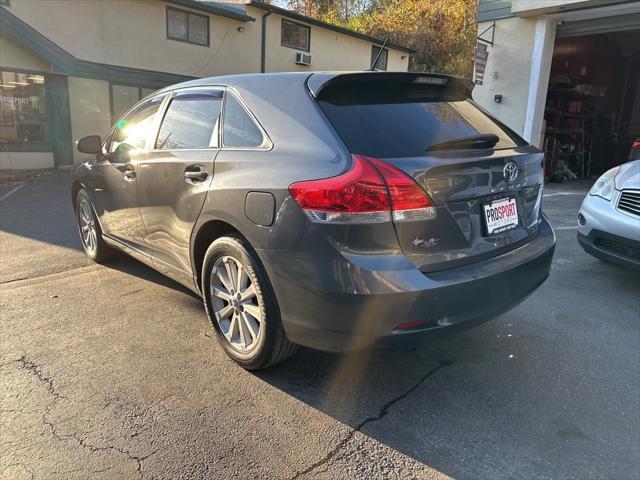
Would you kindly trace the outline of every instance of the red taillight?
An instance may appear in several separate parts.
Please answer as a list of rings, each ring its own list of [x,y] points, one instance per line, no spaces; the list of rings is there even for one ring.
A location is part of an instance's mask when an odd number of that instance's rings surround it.
[[[401,220],[410,218],[412,214],[420,213],[423,209],[428,211],[422,213],[429,217],[435,216],[435,206],[426,194],[416,183],[413,179],[397,168],[383,161],[377,159],[369,158],[367,159],[374,164],[385,180],[391,201],[391,205],[394,216],[394,220]]]
[[[289,188],[291,195],[313,222],[349,223],[353,222],[376,223],[394,220],[420,219],[433,218],[436,213],[435,207],[427,195],[412,179],[399,169],[380,160],[353,154],[353,164],[350,170],[340,176],[324,179],[293,183]]]
[[[632,142],[632,149],[640,149],[640,139],[637,139]]]

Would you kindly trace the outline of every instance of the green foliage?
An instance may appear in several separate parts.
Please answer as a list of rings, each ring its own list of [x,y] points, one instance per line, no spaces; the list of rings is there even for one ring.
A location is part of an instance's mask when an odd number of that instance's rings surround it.
[[[473,69],[473,54],[477,29],[476,17],[477,13],[477,0],[288,0],[287,7],[304,14],[331,23],[343,26],[359,32],[381,38],[389,37],[391,42],[407,46],[417,51],[410,58],[410,70],[440,72],[471,77]]]

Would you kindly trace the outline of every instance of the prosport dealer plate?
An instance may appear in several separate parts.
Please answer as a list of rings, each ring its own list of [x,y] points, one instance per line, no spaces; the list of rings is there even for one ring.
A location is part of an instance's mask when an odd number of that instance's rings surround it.
[[[502,198],[483,205],[484,214],[487,234],[489,235],[502,232],[514,228],[518,225],[518,215],[517,206],[515,198],[512,197],[508,198]]]

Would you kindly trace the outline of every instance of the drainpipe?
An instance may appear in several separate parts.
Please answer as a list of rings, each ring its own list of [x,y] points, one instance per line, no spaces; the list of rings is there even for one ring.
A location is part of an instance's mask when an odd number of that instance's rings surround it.
[[[266,53],[266,25],[267,17],[273,12],[269,11],[262,15],[262,32],[261,55],[261,73],[265,73]]]

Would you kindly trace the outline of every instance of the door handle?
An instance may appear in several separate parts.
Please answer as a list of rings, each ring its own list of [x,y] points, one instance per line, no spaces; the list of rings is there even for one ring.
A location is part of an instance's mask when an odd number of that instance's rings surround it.
[[[201,182],[205,180],[208,176],[208,172],[202,170],[199,165],[193,165],[185,168],[184,176],[187,181],[194,182]]]
[[[136,176],[136,172],[134,168],[130,166],[128,167],[130,168],[126,168],[123,172],[124,179],[127,181],[131,181],[135,180]]]

